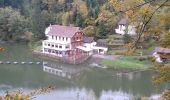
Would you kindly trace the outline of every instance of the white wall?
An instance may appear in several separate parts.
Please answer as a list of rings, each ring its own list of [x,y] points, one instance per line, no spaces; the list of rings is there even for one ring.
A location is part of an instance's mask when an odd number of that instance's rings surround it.
[[[96,44],[96,42],[91,42],[93,43],[84,43],[84,46],[89,49],[92,49]]]
[[[57,50],[63,51],[71,49],[71,48],[70,44],[59,44],[54,42],[44,41],[42,43],[43,49],[46,48]],[[52,47],[53,44],[55,46]],[[50,45],[50,46],[48,45],[49,43]],[[70,48],[65,48],[68,47]],[[61,49],[60,47],[61,45]],[[57,46],[57,47],[56,48],[56,46]],[[43,51],[44,53],[44,50]]]
[[[125,33],[126,28],[125,25],[119,25],[117,29],[115,29],[115,32],[118,34],[124,35]],[[136,30],[135,26],[129,25],[128,26],[128,30],[127,34],[134,35],[136,34]]]
[[[71,43],[71,38],[63,37],[55,36],[51,36],[47,35],[48,39],[46,39],[52,42],[58,43],[65,44]],[[53,38],[52,39],[52,37],[53,37]],[[64,39],[63,40],[63,38],[64,38]]]

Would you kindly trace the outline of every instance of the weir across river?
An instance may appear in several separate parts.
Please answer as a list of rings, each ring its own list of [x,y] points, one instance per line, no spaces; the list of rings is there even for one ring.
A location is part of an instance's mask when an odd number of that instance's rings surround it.
[[[41,62],[36,61],[38,62],[33,62],[29,61],[31,62],[26,62],[22,61],[24,62],[11,61],[0,61],[0,64],[37,64],[38,65],[43,63]]]

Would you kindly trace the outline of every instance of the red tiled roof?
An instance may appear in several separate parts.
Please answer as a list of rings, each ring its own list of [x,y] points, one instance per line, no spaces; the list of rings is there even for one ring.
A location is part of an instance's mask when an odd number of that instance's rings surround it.
[[[170,49],[169,48],[157,47],[155,49],[156,52],[163,53],[170,53]]]
[[[52,26],[48,26],[50,27],[50,32],[49,30],[48,35],[58,36],[65,37],[73,37],[76,32],[80,32],[80,28],[78,27],[69,26],[55,25],[50,25]]]

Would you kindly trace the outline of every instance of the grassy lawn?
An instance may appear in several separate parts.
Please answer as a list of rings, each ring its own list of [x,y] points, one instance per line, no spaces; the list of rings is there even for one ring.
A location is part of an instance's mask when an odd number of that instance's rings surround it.
[[[127,50],[110,50],[106,53],[110,54],[123,55],[125,55],[127,52]]]
[[[102,60],[102,64],[103,64],[109,67],[110,68],[121,68],[136,69],[147,69],[151,67],[152,67],[151,61],[150,63],[147,59],[141,59],[141,61],[139,57],[131,56],[124,56],[126,57],[122,57],[113,61],[114,60],[110,60],[106,59]]]
[[[29,43],[29,47],[33,50],[40,51],[42,47],[42,41],[39,41],[35,42]]]

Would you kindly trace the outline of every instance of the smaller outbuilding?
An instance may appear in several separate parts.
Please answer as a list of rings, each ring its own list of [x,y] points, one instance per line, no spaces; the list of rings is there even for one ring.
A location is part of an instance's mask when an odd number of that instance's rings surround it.
[[[170,48],[156,47],[154,51],[153,55],[156,59],[157,62],[163,62],[164,59],[170,59]]]
[[[95,54],[106,54],[108,50],[107,41],[104,39],[100,39],[96,41],[98,42],[95,42],[94,37],[84,37],[84,45],[79,47],[77,47],[86,51],[90,51],[89,52],[90,55]]]
[[[97,39],[96,46],[93,48],[95,53],[100,54],[106,54],[108,50],[108,44],[106,39],[99,39],[98,41]]]

